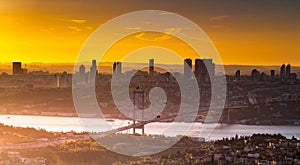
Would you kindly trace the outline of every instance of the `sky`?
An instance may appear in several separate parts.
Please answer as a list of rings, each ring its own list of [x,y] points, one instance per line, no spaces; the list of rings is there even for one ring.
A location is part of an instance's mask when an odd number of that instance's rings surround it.
[[[152,0],[96,0],[28,0],[24,1],[20,0],[0,0],[0,63],[16,61],[21,61],[25,63],[38,62],[50,63],[75,62],[80,49],[88,37],[100,26],[106,22],[120,15],[135,11],[144,10],[162,10],[177,13],[193,21],[205,31],[212,40],[220,54],[223,64],[260,65],[279,65],[283,63],[289,63],[300,66],[300,0],[226,0]],[[123,40],[133,45],[140,43],[139,37],[129,37]],[[115,61],[118,50],[122,50],[122,44],[118,47],[106,61]],[[167,44],[169,49],[178,49],[178,43],[172,39]],[[189,55],[183,51],[182,53],[184,57],[189,57]]]

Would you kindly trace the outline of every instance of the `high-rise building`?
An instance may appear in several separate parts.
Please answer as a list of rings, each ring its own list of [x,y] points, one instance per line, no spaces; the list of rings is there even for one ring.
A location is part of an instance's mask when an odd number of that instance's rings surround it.
[[[97,70],[97,65],[96,60],[92,60],[92,65],[90,69],[90,73],[94,73],[96,75],[98,71]]]
[[[96,60],[92,60],[92,66],[90,67],[90,71],[89,75],[90,73],[89,77],[90,75],[89,79],[90,81],[88,82],[90,82],[94,81],[96,76],[98,73]]]
[[[289,80],[291,83],[295,83],[297,80],[297,74],[295,73],[291,73],[289,79]]]
[[[117,74],[122,74],[122,62],[117,62]]]
[[[285,70],[286,68],[285,64],[283,64],[280,69],[280,78],[281,80],[285,80],[285,76],[286,74]]]
[[[199,59],[195,59],[195,75],[197,79],[198,77],[198,79],[203,76],[203,74],[204,72],[202,71],[206,70],[205,64],[204,64],[203,60]]]
[[[21,62],[13,62],[12,65],[13,63],[13,68],[12,66],[13,71],[13,75],[19,75],[23,73],[22,69],[21,65],[22,66]]]
[[[291,66],[289,63],[286,67],[286,72],[285,79],[289,79],[290,78],[291,70]]]
[[[96,60],[92,60],[92,66],[96,68],[97,68],[97,64]]]
[[[189,77],[193,76],[191,75],[192,73],[192,60],[190,59],[185,59],[184,62],[184,76]]]
[[[117,73],[116,72],[116,62],[114,62],[113,65],[113,74]]]
[[[59,88],[60,88],[61,84],[60,79],[60,75],[59,74],[55,74],[56,82],[56,87]]]
[[[251,74],[252,78],[257,80],[258,79],[260,78],[260,73],[257,69],[253,69],[251,72]]]
[[[196,59],[195,62],[195,75],[197,79],[209,80],[211,78],[215,76],[215,64],[214,64],[212,59]]]
[[[79,70],[79,79],[80,83],[85,83],[86,81],[86,69],[84,65],[80,65]]]
[[[240,70],[237,70],[235,74],[235,76],[236,80],[240,80],[241,73]]]
[[[67,81],[68,75],[66,71],[64,71],[61,76],[60,82],[61,80],[60,85],[61,88],[66,88],[67,86]]]
[[[208,74],[209,72],[209,76],[213,77],[215,74],[215,64],[214,64],[212,59],[203,59],[203,61],[206,67],[207,73]]]
[[[117,62],[117,74],[122,74],[122,62]]]
[[[79,70],[79,74],[81,75],[85,75],[86,70],[85,72],[85,66],[84,65],[80,65]]]
[[[275,78],[275,70],[270,70],[271,78],[272,79],[274,80]]]
[[[154,59],[150,59],[149,62],[149,74],[153,75],[154,73]]]
[[[113,74],[117,74],[118,75],[122,74],[122,62],[114,62],[113,65]]]

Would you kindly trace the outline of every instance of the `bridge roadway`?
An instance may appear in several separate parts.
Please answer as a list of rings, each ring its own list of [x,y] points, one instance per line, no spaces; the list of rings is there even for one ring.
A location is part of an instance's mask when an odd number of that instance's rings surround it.
[[[91,137],[87,134],[85,135],[73,135],[65,137],[61,137],[53,139],[46,141],[39,141],[31,142],[16,144],[11,144],[3,146],[0,146],[0,151],[9,149],[14,150],[28,149],[37,148],[41,148],[51,146],[55,146],[71,140],[86,140],[90,138]],[[157,118],[152,120],[141,122],[140,122],[111,130],[104,132],[98,133],[93,135],[94,138],[102,137],[122,131],[130,129],[135,127],[136,128],[142,127],[144,125],[152,122],[156,122],[176,117],[176,115],[172,115],[165,117],[161,118]]]
[[[172,119],[176,117],[177,115],[175,114],[173,115],[168,116],[164,117],[161,117],[146,121],[140,122],[134,123],[136,124],[132,124],[125,126],[121,127],[111,130],[104,132],[99,133],[99,135],[96,135],[100,137],[106,136],[111,134],[115,134],[115,133],[123,131],[134,128],[140,128],[145,125],[149,123],[162,121],[163,120]]]

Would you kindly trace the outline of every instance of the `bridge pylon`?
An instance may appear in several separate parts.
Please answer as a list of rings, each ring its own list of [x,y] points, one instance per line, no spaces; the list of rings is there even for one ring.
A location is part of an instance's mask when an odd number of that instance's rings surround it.
[[[144,90],[134,90],[134,94],[133,99],[134,105],[133,120],[134,127],[133,128],[133,134],[137,133],[136,132],[136,129],[142,129],[142,135],[146,134],[145,133],[144,126],[143,122],[144,124]],[[142,112],[142,116],[141,123],[142,121],[142,126],[138,127],[135,126],[136,122],[137,119],[136,114],[137,109],[141,110]],[[137,102],[136,100],[138,95],[141,96],[142,101],[141,102],[142,106],[141,104],[141,109],[138,108],[137,106]]]

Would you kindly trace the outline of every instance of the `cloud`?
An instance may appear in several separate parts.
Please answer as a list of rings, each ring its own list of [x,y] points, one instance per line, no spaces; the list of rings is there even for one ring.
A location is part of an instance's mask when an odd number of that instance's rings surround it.
[[[163,42],[163,41],[168,39],[171,37],[166,34],[162,35],[158,37],[149,37],[149,34],[148,37],[146,33],[140,33],[135,36],[136,38],[144,41],[155,42]]]
[[[144,33],[139,33],[135,36],[136,38],[144,41],[157,42],[162,42],[171,38],[171,36],[175,34],[180,33],[181,29],[177,28],[166,28],[165,30],[164,28],[164,33],[162,34],[158,37],[151,37],[151,35],[147,35],[149,34],[142,32]]]
[[[209,20],[212,21],[221,21],[230,17],[227,15],[219,15],[221,16],[210,17]]]
[[[68,28],[74,30],[78,32],[82,30],[75,26],[67,26]]]
[[[79,23],[82,24],[80,23],[84,23],[88,20],[82,19],[72,19],[68,21],[71,21],[69,22]]]
[[[125,29],[130,30],[140,30],[142,28],[140,27],[125,27]]]
[[[177,34],[181,32],[181,29],[179,28],[167,28],[163,30],[165,31],[164,32],[169,35],[172,35]]]

